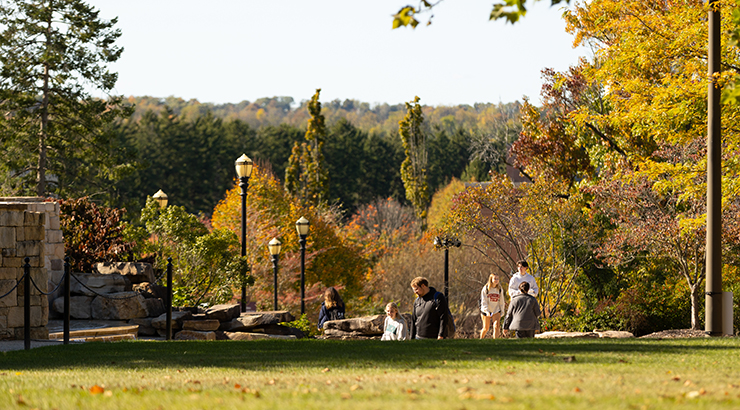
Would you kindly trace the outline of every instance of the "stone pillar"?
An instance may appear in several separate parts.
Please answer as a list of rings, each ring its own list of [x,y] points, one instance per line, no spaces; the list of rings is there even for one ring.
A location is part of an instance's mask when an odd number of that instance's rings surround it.
[[[19,285],[6,296],[0,299],[0,339],[23,339],[24,321],[23,307],[26,290],[20,281],[24,274],[23,266],[26,256],[30,261],[30,273],[34,283],[44,292],[48,291],[48,277],[46,248],[45,244],[47,219],[46,212],[31,211],[26,203],[4,201],[0,202],[0,296],[5,295],[17,284]],[[48,338],[48,331],[46,327],[48,320],[49,305],[47,297],[43,295],[33,286],[30,290],[31,314],[31,338],[44,339]]]

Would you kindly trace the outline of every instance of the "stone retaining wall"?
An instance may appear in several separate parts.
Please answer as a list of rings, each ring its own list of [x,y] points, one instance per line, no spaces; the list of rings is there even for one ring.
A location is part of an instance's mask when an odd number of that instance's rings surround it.
[[[50,225],[46,210],[46,204],[38,201],[27,203],[16,200],[7,201],[4,197],[0,202],[0,296],[11,292],[0,300],[0,339],[24,339],[24,305],[26,290],[22,281],[15,289],[11,291],[22,278],[24,274],[23,266],[25,257],[29,257],[30,273],[33,281],[46,293],[49,278],[47,265],[51,266],[50,257],[47,253],[47,229]],[[31,337],[35,339],[48,339],[47,327],[49,306],[47,297],[43,295],[32,285],[30,294],[31,314]],[[58,231],[58,204],[50,203],[50,209],[56,209]],[[60,234],[58,239],[64,249]]]

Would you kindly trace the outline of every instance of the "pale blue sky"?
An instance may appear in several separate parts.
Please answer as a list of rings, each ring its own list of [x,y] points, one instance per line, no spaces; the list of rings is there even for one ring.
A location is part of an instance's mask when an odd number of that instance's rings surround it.
[[[565,70],[589,51],[585,49],[572,49],[572,37],[565,32],[561,6],[549,7],[549,0],[536,3],[522,22],[513,26],[502,21],[487,21],[493,3],[489,0],[445,0],[436,8],[432,26],[391,30],[392,15],[409,0],[380,0],[366,1],[342,0],[124,0],[88,0],[107,19],[119,16],[118,26],[124,32],[118,44],[126,48],[122,58],[110,68],[120,74],[115,94],[163,97],[172,95],[203,102],[222,103],[276,96],[292,96],[296,101],[307,100],[317,88],[322,88],[321,101],[350,98],[372,103],[401,103],[419,95],[423,104],[438,105],[509,102],[528,96],[538,104],[541,83],[540,70],[546,67]]]

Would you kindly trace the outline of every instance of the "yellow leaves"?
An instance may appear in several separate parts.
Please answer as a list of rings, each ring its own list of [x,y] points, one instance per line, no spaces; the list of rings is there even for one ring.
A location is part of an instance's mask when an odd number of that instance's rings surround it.
[[[393,15],[392,29],[395,29],[400,27],[405,26],[411,25],[415,29],[419,22],[414,18],[414,14],[417,12],[412,6],[407,6],[400,9],[399,12]]]

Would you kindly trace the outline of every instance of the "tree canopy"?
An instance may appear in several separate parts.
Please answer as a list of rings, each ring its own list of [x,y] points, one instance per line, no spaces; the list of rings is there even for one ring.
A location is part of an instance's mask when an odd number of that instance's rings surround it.
[[[8,155],[0,166],[3,191],[22,195],[32,190],[38,195],[74,193],[78,195],[105,191],[109,182],[117,178],[130,168],[130,164],[120,150],[107,125],[128,112],[120,97],[110,96],[106,100],[90,96],[91,88],[107,94],[116,86],[117,74],[108,71],[107,65],[118,60],[123,50],[114,43],[122,33],[115,28],[116,20],[100,20],[98,11],[80,0],[10,0],[0,4],[0,65],[0,105],[5,113],[0,125],[0,144]]]

